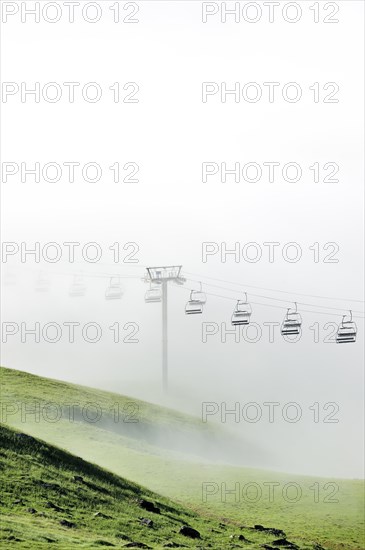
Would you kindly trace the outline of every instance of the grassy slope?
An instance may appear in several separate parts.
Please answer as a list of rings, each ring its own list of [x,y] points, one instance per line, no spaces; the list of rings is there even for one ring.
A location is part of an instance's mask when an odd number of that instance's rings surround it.
[[[73,548],[132,547],[158,548],[179,547],[224,550],[228,548],[241,548],[249,546],[253,550],[261,548],[277,539],[277,535],[262,532],[246,527],[234,527],[197,514],[136,484],[130,482],[47,443],[0,425],[0,458],[1,520],[0,545],[5,548],[15,547],[33,550],[55,548],[66,550]],[[179,528],[188,525],[198,530],[201,536],[198,541],[179,534]],[[160,509],[160,514],[143,510],[139,505],[140,499],[147,499]],[[153,520],[153,528],[141,524],[141,518]],[[71,522],[72,526],[60,525],[63,520]],[[241,542],[239,536],[245,537],[247,542]],[[304,545],[309,549],[314,545]],[[81,476],[81,480],[74,477]]]
[[[208,464],[198,460],[164,448],[170,446],[172,434],[176,434],[185,441],[184,448],[189,451],[188,438],[197,439],[197,434],[203,431],[202,437],[205,442],[207,434],[214,439],[216,434],[206,432],[207,427],[188,416],[142,402],[138,402],[138,423],[129,426],[120,416],[119,422],[115,422],[111,411],[118,402],[120,412],[130,400],[118,395],[47,379],[8,369],[1,369],[3,402],[41,403],[80,403],[97,402],[103,410],[102,420],[96,423],[77,421],[72,422],[65,415],[59,422],[34,422],[34,415],[28,416],[23,424],[19,413],[7,417],[7,423],[64,448],[162,494],[173,498],[206,515],[210,514],[218,518],[224,517],[237,524],[252,525],[256,523],[272,525],[287,532],[290,539],[295,539],[305,546],[304,542],[317,541],[328,549],[359,550],[364,548],[362,537],[363,506],[362,502],[363,486],[360,481],[335,480],[341,489],[335,497],[339,501],[328,503],[322,501],[327,493],[320,493],[320,502],[313,503],[313,492],[308,488],[318,481],[323,488],[323,480],[249,469]],[[225,482],[231,488],[237,481],[241,486],[250,481],[257,483],[262,487],[264,482],[280,482],[279,490],[273,502],[269,502],[268,493],[256,502],[234,502],[232,497],[228,497],[226,503],[222,502],[218,493],[203,504],[201,494],[203,481],[219,483]],[[281,495],[281,488],[288,482],[299,483],[303,491],[303,497],[295,504],[286,502]],[[149,437],[158,434],[159,445],[154,445]]]
[[[166,499],[106,471],[92,464],[39,440],[19,437],[19,433],[0,425],[0,470],[2,527],[0,537],[0,544],[33,549],[54,547],[68,549],[76,547],[85,548],[105,546],[123,546],[131,541],[144,543],[153,548],[160,548],[169,541],[181,546],[196,547],[196,541],[177,533],[182,525],[190,525],[201,532],[203,546],[211,543],[214,548],[223,548],[230,542],[227,530],[211,520],[199,516]],[[161,509],[161,514],[144,511],[137,503],[142,498],[153,502]],[[259,543],[274,538],[245,530]],[[140,517],[152,519],[155,527],[150,528],[140,524]],[[65,527],[60,524],[61,519],[72,522],[75,527]],[[75,481],[73,476],[82,476],[83,482]],[[105,517],[94,517],[100,511]],[[44,487],[43,483],[50,483],[53,487]],[[50,501],[58,510],[47,505]],[[243,532],[236,529],[237,535]]]

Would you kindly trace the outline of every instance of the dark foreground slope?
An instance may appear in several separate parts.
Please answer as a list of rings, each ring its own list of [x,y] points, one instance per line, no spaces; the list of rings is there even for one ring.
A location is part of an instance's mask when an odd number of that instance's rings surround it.
[[[2,526],[2,541],[10,544],[32,548],[49,548],[55,545],[60,548],[111,546],[125,546],[133,542],[153,547],[173,541],[177,544],[187,544],[187,538],[178,532],[183,525],[195,525],[193,515],[163,498],[157,498],[155,494],[68,453],[25,434],[13,431],[1,425],[0,430],[1,449],[0,454]],[[148,511],[143,507],[149,507],[149,503],[153,503],[155,511]],[[208,522],[202,537],[207,537]],[[200,522],[199,529],[204,531],[204,527]]]
[[[56,548],[67,550],[74,548],[97,548],[103,546],[133,548],[206,548],[219,549],[244,547],[254,548],[269,548],[271,543],[285,536],[279,532],[240,527],[214,521],[184,508],[139,486],[31,436],[0,426],[0,453],[1,523],[0,546],[6,548],[12,547],[33,549]],[[181,527],[189,533],[188,526],[199,532],[200,537],[196,538],[182,534]]]

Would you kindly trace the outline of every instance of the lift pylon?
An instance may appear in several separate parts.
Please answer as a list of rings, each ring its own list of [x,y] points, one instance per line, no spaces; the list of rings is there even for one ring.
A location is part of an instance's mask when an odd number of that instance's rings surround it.
[[[161,284],[162,286],[161,300],[162,304],[162,382],[163,390],[166,394],[168,390],[168,291],[168,283],[173,282],[180,285],[184,284],[185,280],[181,275],[182,266],[180,265],[174,266],[167,266],[151,267],[147,268],[147,274],[146,281],[155,284]]]

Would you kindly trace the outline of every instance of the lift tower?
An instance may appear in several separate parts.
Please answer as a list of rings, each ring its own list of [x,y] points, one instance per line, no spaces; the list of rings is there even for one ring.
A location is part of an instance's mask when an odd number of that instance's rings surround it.
[[[163,391],[167,393],[168,389],[168,327],[167,323],[168,319],[167,317],[168,313],[168,283],[173,282],[180,285],[184,284],[185,280],[180,274],[183,266],[179,265],[177,266],[171,266],[149,267],[147,269],[147,276],[146,280],[151,283],[161,285],[162,287],[161,299],[162,305],[162,379]]]

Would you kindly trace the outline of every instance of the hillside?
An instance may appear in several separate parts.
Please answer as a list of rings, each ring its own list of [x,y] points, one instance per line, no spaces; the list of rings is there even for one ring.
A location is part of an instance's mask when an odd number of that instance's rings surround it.
[[[0,367],[1,391],[2,402],[8,405],[1,413],[0,421],[12,424],[25,422],[29,424],[67,424],[86,428],[90,426],[128,439],[128,447],[139,449],[141,441],[145,445],[166,451],[190,454],[208,459],[212,456],[223,459],[230,457],[225,445],[236,445],[237,449],[242,445],[217,427],[202,423],[199,419],[177,411],[114,393],[37,376],[24,372]]]
[[[282,529],[303,548],[317,544],[329,550],[363,550],[363,521],[364,499],[363,482],[359,480],[336,480],[294,475],[225,465],[222,461],[236,443],[220,430],[213,429],[193,418],[174,411],[111,393],[48,379],[9,369],[1,369],[2,391],[2,421],[8,425],[31,434],[81,457],[177,502],[204,517],[210,516],[221,522],[223,517],[234,526],[262,524]],[[283,488],[293,483],[301,487],[301,497],[294,503],[283,496]],[[249,484],[258,486],[262,493],[259,499],[249,494],[242,498],[242,489]],[[204,499],[201,490],[206,483],[213,484],[218,493]],[[221,488],[225,485],[229,489],[239,486],[240,494],[223,497]],[[273,500],[269,497],[267,484],[275,484],[278,489]],[[319,499],[314,498],[314,487],[319,487]],[[97,410],[102,413],[96,420],[91,414]],[[221,457],[220,463],[208,459]],[[331,497],[334,488],[335,496]]]
[[[259,548],[283,537],[282,533],[269,530],[265,532],[259,529],[238,528],[200,516],[135,484],[131,483],[81,459],[26,434],[0,426],[0,474],[2,527],[0,537],[0,542],[8,547],[29,548],[55,548],[67,550],[77,547],[84,548],[110,547],[139,548],[198,548],[215,548],[240,547],[250,536],[250,549]]]

